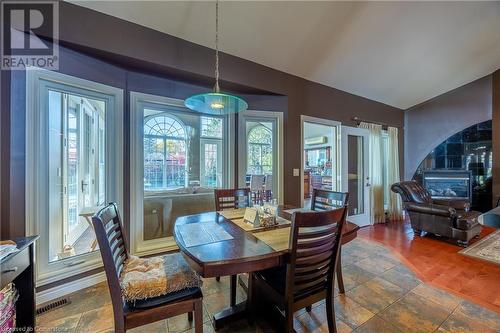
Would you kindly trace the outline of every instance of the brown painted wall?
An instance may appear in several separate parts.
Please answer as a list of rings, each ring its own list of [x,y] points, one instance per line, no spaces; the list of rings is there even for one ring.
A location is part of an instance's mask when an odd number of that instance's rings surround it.
[[[500,196],[500,70],[498,70],[493,74],[492,85],[492,92],[493,116],[492,121],[493,131],[492,135],[493,151],[493,189],[492,187],[493,195],[493,204],[496,205],[496,201]]]
[[[65,2],[60,2],[60,41],[62,45],[107,62],[109,66],[98,60],[94,61],[73,51],[68,51],[71,57],[65,56],[62,72],[119,87],[130,85],[129,89],[142,87],[151,93],[155,90],[184,98],[196,91],[203,91],[210,87],[213,81],[213,50],[116,18]],[[244,95],[250,102],[250,108],[284,112],[285,158],[285,203],[298,204],[300,200],[300,177],[292,177],[292,168],[300,168],[300,114],[341,121],[348,125],[355,125],[351,120],[353,116],[379,121],[402,128],[404,116],[402,110],[312,82],[233,56],[221,54],[221,67],[222,87]],[[26,130],[24,124],[24,94],[23,79],[19,78],[8,95],[12,99],[10,110],[8,106],[4,109],[4,87],[2,87],[2,138],[7,137],[17,146],[12,148],[2,139],[2,154],[6,151],[11,158],[2,164],[2,173],[7,169],[10,186],[4,183],[2,174],[2,215],[7,215],[10,233],[1,237],[11,237],[24,235],[24,138]],[[152,74],[166,78],[161,85],[155,85],[152,78],[144,79],[140,75]],[[4,208],[4,203],[14,202],[7,212]],[[403,152],[403,134],[401,129],[400,152]],[[187,89],[178,87],[195,83]],[[126,133],[128,117],[126,113],[125,124]],[[11,125],[3,121],[9,117]],[[3,191],[8,186],[7,196]],[[127,95],[124,102],[128,105]]]
[[[284,165],[285,179],[285,202],[297,205],[300,201],[300,177],[292,177],[292,168],[300,168],[300,129],[300,115],[303,114],[341,121],[354,126],[351,117],[356,116],[370,120],[375,120],[402,127],[404,116],[402,110],[315,83],[230,55],[221,55],[221,76],[224,81],[251,88],[263,90],[288,97],[288,109],[285,115],[285,161]],[[120,59],[140,69],[154,69],[158,73],[168,73],[183,79],[195,79],[199,82],[205,81],[213,75],[213,50],[165,34],[87,9],[66,3],[61,3],[61,26],[60,39],[71,43],[76,47],[99,51],[112,58]],[[403,152],[403,143],[401,139],[400,151]]]
[[[411,108],[405,111],[405,148],[404,159],[405,171],[404,175],[405,179],[411,179],[417,168],[424,158],[438,145],[452,135],[472,125],[492,119],[492,74],[470,83]]]

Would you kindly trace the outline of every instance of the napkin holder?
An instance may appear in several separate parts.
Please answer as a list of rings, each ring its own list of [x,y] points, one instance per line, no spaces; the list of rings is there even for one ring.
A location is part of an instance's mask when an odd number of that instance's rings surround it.
[[[245,209],[244,220],[245,222],[251,224],[255,227],[259,227],[260,225],[259,214],[257,209],[256,208],[248,207]]]

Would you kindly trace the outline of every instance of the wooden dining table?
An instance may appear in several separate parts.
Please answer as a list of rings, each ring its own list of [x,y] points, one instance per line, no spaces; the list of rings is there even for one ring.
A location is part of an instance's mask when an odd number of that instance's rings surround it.
[[[178,217],[174,227],[174,238],[183,255],[193,269],[204,278],[209,278],[223,276],[231,276],[229,307],[215,314],[213,320],[215,329],[222,327],[226,322],[238,319],[243,317],[248,306],[247,302],[251,302],[252,285],[248,285],[248,297],[247,301],[236,304],[236,274],[249,273],[286,264],[289,250],[290,223],[271,228],[254,228],[247,224],[242,222],[244,211],[240,209],[232,211],[210,212]],[[342,234],[342,245],[356,238],[359,226],[346,220]],[[294,207],[286,206],[279,206],[277,215],[286,220],[291,220],[292,214],[288,211]],[[204,242],[201,238],[205,238],[212,232],[224,235],[224,240]],[[341,271],[340,254],[337,272],[340,293],[344,293]],[[187,236],[186,231],[190,232]]]

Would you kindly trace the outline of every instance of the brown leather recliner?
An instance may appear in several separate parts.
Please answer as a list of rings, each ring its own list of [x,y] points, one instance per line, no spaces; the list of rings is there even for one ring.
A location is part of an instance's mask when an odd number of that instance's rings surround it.
[[[430,193],[420,184],[414,181],[404,181],[392,185],[391,190],[396,193],[400,194],[404,205],[404,209],[409,213],[411,225],[416,235],[420,236],[422,230],[423,231],[457,240],[458,244],[462,246],[467,246],[470,240],[481,232],[481,226],[478,222],[477,217],[482,213],[473,211],[467,211],[470,204],[468,200],[446,200],[432,199]]]

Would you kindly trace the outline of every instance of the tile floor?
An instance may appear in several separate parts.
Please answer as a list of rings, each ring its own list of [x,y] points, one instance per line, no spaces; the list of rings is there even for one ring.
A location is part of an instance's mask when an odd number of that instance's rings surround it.
[[[500,331],[500,314],[489,310],[423,283],[384,247],[376,243],[359,238],[344,246],[342,254],[343,273],[346,290],[346,295],[335,295],[335,308],[338,332],[438,332],[443,333],[466,332],[483,333]],[[61,332],[113,332],[113,318],[109,294],[106,285],[103,283],[69,295],[72,304],[43,314],[36,319],[40,331],[49,330]],[[210,320],[211,314],[224,308],[228,301],[229,283],[227,278],[222,278],[220,284],[211,278],[204,281],[204,333],[214,332]],[[297,332],[327,332],[325,302],[318,302],[311,313],[303,311],[297,312],[294,327]],[[192,332],[186,315],[182,315],[129,331],[131,332],[164,332]],[[258,322],[252,326],[248,325],[245,319],[217,332],[273,332],[266,322]],[[238,289],[238,300],[244,300],[246,296],[242,289]]]

